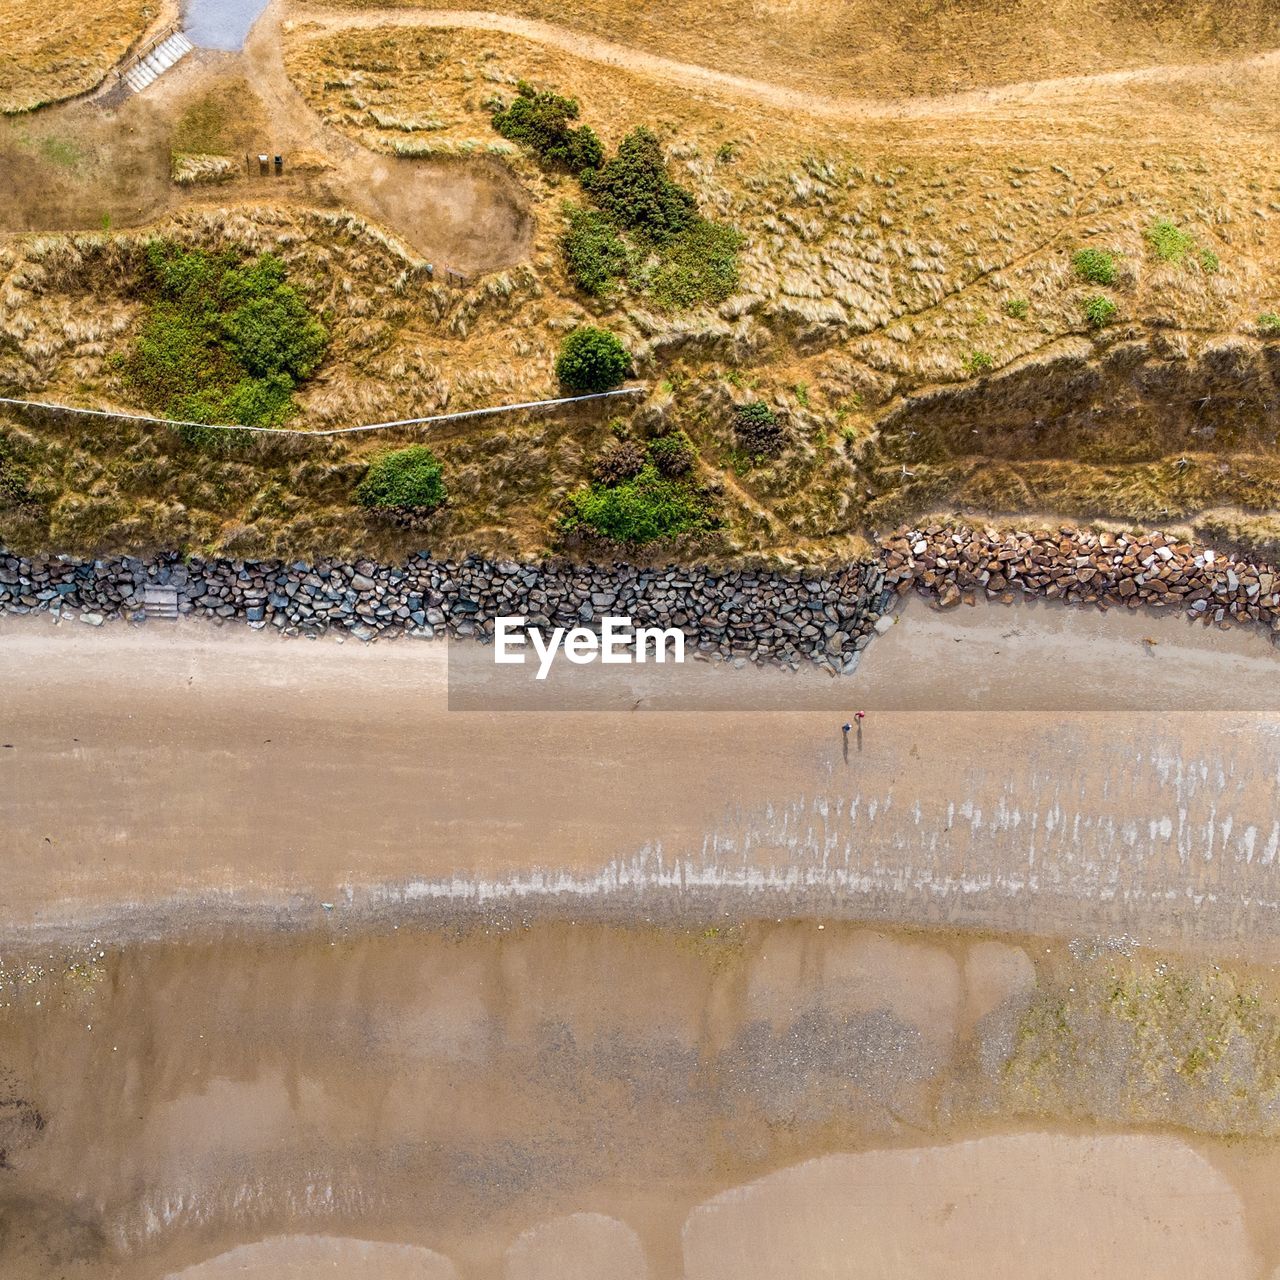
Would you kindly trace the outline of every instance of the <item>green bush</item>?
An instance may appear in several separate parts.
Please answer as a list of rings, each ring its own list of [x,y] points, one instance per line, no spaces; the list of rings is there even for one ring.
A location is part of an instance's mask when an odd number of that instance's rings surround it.
[[[592,476],[595,481],[606,486],[615,485],[638,474],[646,464],[646,452],[632,440],[617,440],[604,449],[597,458],[593,467]]]
[[[442,465],[430,449],[420,444],[384,453],[373,460],[354,493],[355,502],[365,507],[414,512],[429,512],[439,507],[447,498]]]
[[[1085,248],[1076,252],[1072,259],[1072,265],[1078,277],[1089,283],[1107,286],[1114,284],[1116,277],[1116,257],[1108,251],[1092,248]]]
[[[578,119],[580,109],[577,100],[561,96],[549,91],[538,91],[528,82],[520,81],[517,96],[510,104],[495,111],[491,118],[493,126],[501,135],[533,151],[546,166],[563,168],[574,174],[598,167],[603,159],[603,149],[594,131],[588,126],[573,127],[570,122]]]
[[[609,218],[599,211],[566,206],[568,226],[561,239],[561,246],[569,276],[578,287],[592,296],[601,296],[628,273],[631,255]]]
[[[663,476],[654,463],[649,463],[636,475],[615,486],[593,485],[570,495],[564,523],[566,530],[586,530],[615,542],[642,544],[665,538],[712,528],[715,523],[702,493],[693,486]]]
[[[1025,319],[1029,313],[1029,304],[1026,298],[1011,298],[1004,303],[1004,310],[1008,316],[1015,319]]]
[[[1257,317],[1257,326],[1259,333],[1265,336],[1280,336],[1280,314],[1273,312],[1264,312]]]
[[[562,343],[555,368],[558,380],[568,390],[581,393],[601,392],[613,388],[623,381],[630,367],[630,358],[618,338],[609,331],[590,326],[582,326],[569,333]]]
[[[665,243],[659,263],[650,276],[649,284],[653,297],[660,305],[674,309],[682,309],[703,303],[721,302],[732,294],[739,281],[738,252],[745,239],[735,228],[698,217],[694,224]]]
[[[641,127],[628,134],[619,145],[616,155],[598,169],[582,174],[583,185],[599,207],[617,226],[634,231],[654,244],[661,244],[693,226],[698,218],[696,203],[692,194],[671,180],[659,141],[651,130]]]
[[[144,276],[150,307],[138,341],[121,365],[126,379],[150,408],[171,417],[202,423],[236,423],[253,426],[278,425],[292,413],[294,387],[318,368],[329,336],[286,280],[284,264],[269,254],[244,263],[231,253],[211,253],[156,239],[146,246]],[[228,433],[217,433],[224,446],[232,440]]]
[[[739,406],[735,412],[734,431],[739,446],[750,458],[770,458],[778,456],[785,446],[785,432],[771,407],[763,401],[755,401]]]
[[[1195,238],[1168,220],[1159,220],[1144,232],[1144,237],[1154,254],[1162,261],[1179,265],[1195,247]]]
[[[971,375],[979,375],[993,370],[995,362],[993,357],[985,351],[974,351],[965,356],[964,365],[967,372]]]
[[[686,475],[691,471],[697,459],[697,452],[692,442],[685,432],[679,430],[654,438],[648,445],[648,455],[660,472],[669,478],[675,478]]]
[[[1220,269],[1220,259],[1214,251],[1202,248],[1198,250],[1198,258],[1202,271],[1206,274],[1214,274]]]
[[[1104,295],[1091,295],[1085,299],[1082,305],[1085,317],[1090,327],[1101,328],[1109,324],[1117,316],[1118,309],[1115,303]]]

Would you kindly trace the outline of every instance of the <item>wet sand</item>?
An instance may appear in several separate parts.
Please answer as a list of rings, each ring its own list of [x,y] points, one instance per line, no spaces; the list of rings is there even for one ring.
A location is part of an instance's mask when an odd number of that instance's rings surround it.
[[[774,1280],[930,1280],[937,1276],[1267,1277],[1279,1266],[1280,946],[1276,933],[1277,658],[1258,635],[1193,630],[1174,620],[1015,607],[937,614],[913,604],[850,681],[692,666],[653,677],[578,669],[567,686],[487,684],[488,651],[473,645],[312,643],[190,625],[91,628],[26,618],[0,624],[0,852],[8,876],[0,952],[0,1274],[7,1280],[269,1280],[333,1274],[356,1280]],[[845,753],[838,726],[857,707],[870,713]],[[459,689],[508,709],[450,711]]]
[[[214,1280],[336,1274],[355,1280],[600,1280],[846,1277],[909,1280],[946,1276],[1258,1277],[1280,1260],[1280,1213],[1270,1192],[1280,1171],[1273,1088],[1280,975],[1272,968],[1240,979],[1265,1016],[1223,1065],[1205,1071],[1159,1133],[1138,1099],[1142,1081],[1154,1078],[1153,1103],[1171,1088],[1192,1027],[1176,1024],[1176,1041],[1115,1042],[1065,1071],[1053,1101],[1020,1088],[1025,1032],[1057,982],[1106,991],[1143,963],[1138,957],[1085,961],[1035,939],[974,940],[798,922],[713,930],[554,924],[499,930],[209,936],[5,962],[0,981],[0,1273],[8,1280]],[[1218,1103],[1245,1087],[1258,1105],[1206,1131]],[[1095,1080],[1116,1071],[1118,1108],[1100,1113]],[[1170,992],[1198,971],[1170,960]],[[1238,1075],[1244,1053],[1257,1053],[1257,1080]]]
[[[487,674],[492,651],[473,645],[306,642],[188,624],[101,628],[11,618],[0,627],[0,807],[0,854],[8,871],[4,934],[11,940],[70,933],[152,937],[173,926],[257,919],[269,924],[546,913],[598,918],[814,915],[1065,935],[1126,934],[1157,943],[1271,956],[1277,946],[1280,744],[1280,662],[1260,635],[1192,628],[1175,619],[998,605],[939,615],[913,602],[852,678],[720,670],[700,663],[637,681],[637,668],[575,668],[571,685],[502,687],[507,706],[552,710],[448,711],[448,661],[456,691]],[[839,725],[858,707],[870,713],[845,759]],[[610,710],[565,710],[566,693]]]

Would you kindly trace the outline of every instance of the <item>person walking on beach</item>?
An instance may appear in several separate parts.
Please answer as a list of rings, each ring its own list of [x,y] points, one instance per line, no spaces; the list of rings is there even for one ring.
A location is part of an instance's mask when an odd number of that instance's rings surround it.
[[[842,742],[844,760],[847,764],[849,756],[849,736],[853,726],[850,722],[845,722],[842,726]]]

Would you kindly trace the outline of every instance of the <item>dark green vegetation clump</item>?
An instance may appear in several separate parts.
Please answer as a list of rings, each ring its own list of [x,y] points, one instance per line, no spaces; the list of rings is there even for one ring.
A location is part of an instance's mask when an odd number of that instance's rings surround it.
[[[145,250],[145,291],[151,306],[135,348],[123,361],[123,374],[149,408],[165,416],[198,423],[273,426],[283,423],[294,411],[293,391],[320,363],[328,342],[327,330],[310,313],[301,296],[287,282],[283,262],[269,253],[247,262],[231,252],[211,253],[156,239]]]
[[[675,478],[686,475],[692,470],[697,460],[697,452],[691,440],[685,432],[678,430],[651,440],[648,450],[649,456],[662,474],[671,478]]]
[[[362,506],[384,510],[425,513],[436,509],[444,502],[447,494],[443,479],[442,464],[427,446],[413,445],[382,454],[374,459],[355,491],[355,500]]]
[[[515,99],[507,106],[498,108],[492,115],[493,128],[503,136],[531,150],[544,165],[577,174],[597,167],[603,162],[603,149],[597,136],[589,126],[572,124],[579,118],[580,108],[576,99],[561,96],[550,91],[538,91],[528,82],[520,81]]]
[[[629,273],[632,255],[611,220],[600,211],[567,205],[565,209],[567,226],[561,240],[561,247],[569,275],[577,286],[590,296],[602,296]]]
[[[645,450],[634,441],[624,439],[609,445],[597,458],[592,469],[592,477],[595,482],[607,486],[615,485],[638,474],[646,464],[647,458]]]
[[[771,407],[765,401],[754,401],[738,407],[735,413],[734,426],[735,437],[742,452],[752,459],[777,457],[785,446],[785,430]]]
[[[1073,255],[1072,266],[1078,277],[1085,282],[1109,287],[1115,283],[1117,272],[1115,256],[1110,252],[1094,248],[1086,248],[1078,251]]]
[[[562,527],[568,532],[585,533],[617,543],[641,544],[712,530],[719,524],[705,491],[687,478],[698,456],[688,436],[679,431],[652,440],[645,449],[628,440],[607,447],[593,470],[593,484],[570,495]],[[631,470],[634,461],[639,460],[639,469]]]
[[[495,130],[533,151],[546,167],[563,169],[575,174],[594,208],[565,205],[566,226],[560,242],[567,272],[574,284],[589,296],[602,297],[623,286],[669,310],[681,310],[726,299],[739,284],[738,254],[744,239],[734,228],[702,218],[692,193],[672,179],[658,136],[642,125],[628,133],[608,160],[590,126],[573,126],[579,115],[579,102],[521,82],[517,98],[494,112],[492,120]]]
[[[634,130],[621,141],[616,155],[598,169],[582,174],[582,184],[606,222],[630,238],[623,242],[625,255],[614,254],[610,276],[619,282],[625,275],[635,289],[648,294],[663,307],[677,311],[728,297],[738,284],[738,253],[744,238],[734,228],[705,219],[699,214],[693,194],[672,180],[658,139],[652,131],[643,127]],[[571,277],[587,292],[604,292],[591,275],[580,275],[573,258],[566,255]]]
[[[564,339],[555,366],[557,378],[566,389],[579,393],[592,393],[606,391],[620,384],[630,368],[630,358],[619,339],[609,331],[590,326],[582,326],[569,333]]]
[[[695,225],[699,218],[694,195],[671,180],[659,140],[651,130],[640,126],[627,135],[619,145],[616,155],[596,171],[583,176],[583,185],[597,206],[619,227],[636,233],[651,244],[661,245]]]
[[[1272,312],[1265,312],[1258,315],[1257,326],[1259,333],[1265,336],[1280,336],[1280,314]]]
[[[13,443],[4,435],[0,433],[0,507],[20,507],[34,500],[31,484],[31,473]]]

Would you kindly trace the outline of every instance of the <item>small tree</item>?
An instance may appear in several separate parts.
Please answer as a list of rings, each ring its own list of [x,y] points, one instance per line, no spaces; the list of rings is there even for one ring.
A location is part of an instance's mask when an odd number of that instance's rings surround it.
[[[557,378],[567,390],[583,393],[601,392],[617,386],[625,378],[630,366],[630,358],[619,339],[609,331],[590,326],[582,326],[569,333],[564,339],[555,367]]]
[[[532,150],[544,164],[562,167],[575,174],[599,166],[603,159],[603,149],[594,131],[588,126],[573,127],[570,123],[578,118],[580,109],[577,100],[546,91],[537,91],[529,82],[521,81],[518,86],[518,95],[509,105],[493,112],[492,125],[503,136]]]
[[[419,444],[382,454],[374,459],[354,493],[355,501],[362,506],[386,510],[398,510],[422,513],[432,511],[443,503],[447,495],[442,476],[442,465],[430,449]]]
[[[694,195],[671,180],[659,140],[650,129],[640,127],[628,134],[619,145],[616,155],[599,168],[582,175],[582,182],[597,204],[616,225],[632,230],[659,245],[695,224],[699,217]]]

